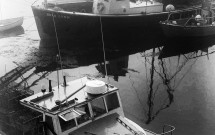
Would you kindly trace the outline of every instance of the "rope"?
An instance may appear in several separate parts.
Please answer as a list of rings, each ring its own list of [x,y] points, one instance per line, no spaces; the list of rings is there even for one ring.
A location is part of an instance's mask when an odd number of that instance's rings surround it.
[[[55,32],[57,42],[58,48],[58,52],[60,60],[61,70],[62,68],[62,63],[61,54],[60,50],[58,37],[57,33],[56,26],[53,13],[52,14],[53,20]],[[62,75],[63,77],[63,73],[62,71]]]
[[[32,6],[39,0],[35,0],[31,5]]]
[[[108,78],[108,84],[110,82],[109,79],[108,75],[107,74],[106,58],[105,49],[104,39],[103,28],[102,23],[101,16],[99,17],[100,19],[101,32],[102,38],[103,51],[104,59],[105,73],[105,74]]]

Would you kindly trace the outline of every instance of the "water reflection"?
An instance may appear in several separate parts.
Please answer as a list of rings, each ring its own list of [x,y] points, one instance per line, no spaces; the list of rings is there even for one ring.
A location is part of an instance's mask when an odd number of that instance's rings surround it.
[[[157,57],[156,55],[152,55],[151,57],[141,54],[144,59],[145,64],[145,68],[149,70],[149,77],[147,74],[146,77],[148,82],[145,84],[148,84],[147,90],[146,90],[148,94],[146,103],[148,107],[145,111],[146,121],[145,119],[146,124],[148,124],[155,119],[156,116],[163,110],[169,107],[173,103],[174,99],[174,92],[177,88],[181,80],[185,77],[187,72],[189,72],[195,62],[196,61],[191,62],[188,56],[179,58],[177,61],[172,61],[171,58],[163,59],[156,59]],[[155,49],[153,49],[152,54],[156,54]],[[187,71],[183,70],[186,66]],[[163,96],[159,96],[164,94],[166,93],[167,94]],[[159,48],[158,51],[160,51]]]
[[[124,56],[128,57],[130,54],[134,54],[138,52],[143,51],[149,48],[150,47],[145,45],[140,44],[136,46],[129,47],[125,44],[124,43],[124,47],[120,49],[118,45],[114,46],[114,45],[110,46],[106,44],[107,48],[105,45],[105,60],[104,58],[104,54],[103,47],[94,46],[94,43],[91,43],[86,46],[73,46],[72,42],[67,41],[63,41],[65,42],[60,42],[60,46],[59,45],[62,61],[62,65],[63,69],[76,68],[82,66],[86,66],[91,64],[100,63],[99,66],[101,67],[103,62],[113,60]],[[59,54],[58,46],[55,41],[43,40],[41,40],[39,46],[40,46],[38,51],[35,57],[37,57],[36,62],[37,67],[36,67],[38,71],[36,72],[39,72],[43,70],[52,71],[56,70],[57,66],[56,59],[56,55]],[[103,70],[101,69],[97,68],[100,70]]]
[[[208,48],[214,45],[215,43],[215,38],[214,36],[210,36],[208,37],[190,38],[170,38],[165,40],[164,45],[164,46],[159,57],[160,58],[164,58],[173,56],[177,56],[187,54],[193,52],[197,52],[195,53],[202,52],[202,55],[205,51],[206,53],[208,52]]]
[[[128,56],[124,56],[126,57],[122,57],[109,61],[105,66],[104,63],[99,63],[99,64],[95,66],[98,71],[104,76],[101,77],[108,76],[113,76],[113,78],[116,82],[117,80],[118,82],[119,76],[126,76],[126,75],[128,68],[128,60],[129,62]]]
[[[23,59],[21,63],[26,63],[21,65],[15,62],[16,68],[13,69],[0,78],[1,84],[0,82],[1,93],[7,93],[11,91],[15,91],[14,96],[6,96],[9,98],[3,100],[7,101],[12,100],[17,102],[22,97],[32,93],[31,89],[39,89],[40,84],[46,82],[50,79],[54,82],[53,87],[57,84],[56,79],[52,79],[56,76],[56,70],[62,67],[62,69],[71,72],[74,77],[69,78],[68,81],[80,76],[80,73],[75,74],[75,72],[80,71],[82,67],[86,67],[81,75],[90,75],[96,77],[100,77],[109,76],[110,80],[119,87],[126,115],[136,118],[149,125],[153,125],[154,131],[156,131],[157,126],[152,123],[157,120],[156,118],[163,114],[164,110],[168,110],[172,107],[174,102],[177,97],[175,93],[177,92],[187,74],[192,70],[198,59],[204,56],[210,57],[214,51],[210,47],[214,45],[215,41],[212,37],[208,38],[181,41],[176,43],[171,40],[146,40],[138,44],[131,46],[126,46],[121,49],[114,45],[105,47],[105,60],[102,47],[94,46],[90,44],[81,47],[73,46],[71,42],[64,43],[64,46],[60,46],[60,51],[62,59],[62,63],[56,60],[56,56],[59,52],[57,44],[52,41],[42,41],[38,42],[39,48],[32,51],[27,59]],[[5,105],[1,104],[1,108],[6,108],[6,105],[10,105],[9,102],[5,102]],[[19,120],[24,117],[17,116],[18,114],[15,113]],[[95,72],[91,72],[92,68]],[[93,73],[98,72],[98,75]],[[106,66],[104,63],[106,60]]]
[[[156,118],[161,111],[168,108],[174,101],[174,93],[177,88],[180,84],[182,80],[191,69],[196,62],[199,57],[213,53],[214,52],[208,52],[207,50],[205,54],[205,48],[209,49],[208,48],[213,45],[213,38],[208,38],[193,40],[190,39],[185,42],[179,42],[179,44],[171,44],[170,47],[171,40],[167,42],[163,42],[167,46],[163,46],[163,48],[158,47],[157,49],[148,50],[144,50],[140,51],[138,47],[137,48],[133,47],[132,50],[127,50],[124,48],[121,50],[106,50],[108,56],[106,60],[108,61],[106,65],[107,70],[107,74],[110,78],[112,76],[114,81],[118,82],[120,77],[127,77],[126,74],[140,74],[144,71],[140,71],[134,68],[129,68],[129,55],[136,55],[140,52],[142,59],[138,61],[144,61],[143,63],[146,76],[147,79],[145,83],[147,88],[147,101],[142,102],[140,98],[141,104],[145,104],[148,105],[144,107],[144,121],[148,124]],[[96,68],[101,75],[93,77],[104,77],[106,74],[104,62],[104,56],[103,50],[96,48],[90,48],[79,50],[76,48],[72,47],[71,51],[67,48],[61,48],[63,64],[64,69],[69,68],[67,69],[75,68],[92,64],[96,64],[95,68]],[[54,71],[57,68],[51,64],[51,66],[44,70]],[[169,58],[176,55],[179,56],[176,61],[171,60],[176,58]],[[167,50],[175,48],[177,50]],[[200,53],[196,53],[199,51],[204,51]],[[66,61],[70,59],[70,62]],[[55,50],[56,54],[58,52]],[[55,63],[56,67],[58,65]],[[171,46],[175,45],[174,47]],[[55,61],[55,59],[52,60]],[[39,68],[39,66],[36,67]]]

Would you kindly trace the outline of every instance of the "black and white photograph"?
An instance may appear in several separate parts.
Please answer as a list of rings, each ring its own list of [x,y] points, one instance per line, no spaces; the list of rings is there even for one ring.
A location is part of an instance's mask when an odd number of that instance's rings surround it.
[[[0,135],[215,135],[215,4],[215,0],[0,0]]]

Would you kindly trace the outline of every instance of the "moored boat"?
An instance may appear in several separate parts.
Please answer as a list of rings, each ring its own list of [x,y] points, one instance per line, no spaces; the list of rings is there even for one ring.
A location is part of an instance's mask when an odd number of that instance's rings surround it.
[[[124,114],[118,90],[119,89],[112,85],[99,80],[86,77],[84,77],[70,82],[66,82],[64,78],[64,84],[52,88],[50,84],[48,92],[43,88],[40,93],[38,93],[23,99],[19,102],[23,105],[37,112],[41,112],[43,116],[44,130],[45,133],[50,135],[54,134],[55,135],[110,135],[115,134],[126,135],[130,134],[137,135],[158,135],[151,131],[143,129],[138,125],[124,116]],[[175,127],[171,127],[171,130],[163,133],[163,134],[172,133]]]
[[[22,25],[23,23],[23,17],[18,17],[16,18],[12,18],[8,19],[0,20],[0,32],[8,30]]]
[[[200,12],[195,16],[193,16],[189,18],[184,18],[174,19],[170,20],[171,17],[173,13],[170,13],[168,19],[165,21],[161,21],[160,24],[163,30],[164,34],[168,37],[200,37],[211,36],[215,35],[215,22],[214,17],[215,17],[213,5],[215,3],[211,1],[209,4],[208,1],[204,2],[208,4],[203,4],[203,6]]]
[[[168,11],[163,10],[164,6],[161,2],[154,0],[146,1],[142,1],[132,2],[128,0],[95,0],[91,1],[87,0],[83,0],[79,1],[75,0],[70,0],[52,1],[48,2],[45,0],[43,5],[36,5],[32,6],[32,8],[35,18],[39,34],[41,39],[52,39],[52,38],[61,40],[67,39],[72,40],[73,45],[79,45],[82,43],[88,43],[92,41],[97,42],[101,41],[102,33],[105,40],[116,40],[128,38],[139,39],[146,37],[149,34],[161,33],[159,23],[159,21],[166,20],[168,16]],[[170,11],[172,12],[181,12],[184,17],[189,16],[196,13],[199,7],[194,7],[181,10]]]

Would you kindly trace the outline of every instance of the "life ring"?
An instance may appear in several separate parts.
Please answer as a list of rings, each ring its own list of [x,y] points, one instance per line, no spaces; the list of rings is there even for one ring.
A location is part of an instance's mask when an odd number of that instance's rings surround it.
[[[97,9],[99,13],[102,13],[104,11],[105,7],[104,3],[100,2],[97,4]]]

